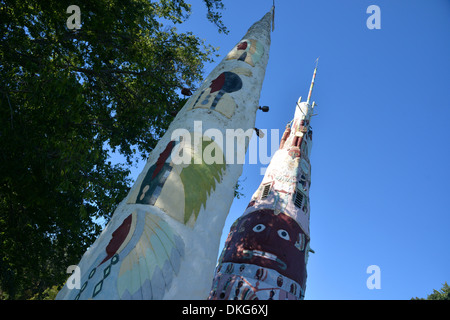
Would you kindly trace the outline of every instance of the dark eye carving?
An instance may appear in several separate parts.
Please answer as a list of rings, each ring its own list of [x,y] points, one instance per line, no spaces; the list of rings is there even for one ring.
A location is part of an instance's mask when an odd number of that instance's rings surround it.
[[[290,238],[288,232],[286,230],[280,229],[279,231],[278,229],[278,234],[281,238],[286,240],[290,240]]]
[[[262,231],[266,228],[264,224],[260,224],[256,225],[253,229],[253,231],[257,232],[261,232]]]

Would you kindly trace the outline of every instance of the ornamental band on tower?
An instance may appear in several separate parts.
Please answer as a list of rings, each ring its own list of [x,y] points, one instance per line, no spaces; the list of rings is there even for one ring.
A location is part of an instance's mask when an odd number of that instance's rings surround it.
[[[69,288],[67,283],[57,295],[57,299],[205,299],[210,291],[222,229],[234,196],[234,188],[242,171],[243,163],[228,162],[224,155],[237,150],[228,150],[214,141],[208,132],[220,132],[224,136],[227,129],[253,130],[259,103],[260,93],[269,56],[271,24],[273,17],[273,8],[262,19],[254,24],[243,38],[209,75],[199,89],[191,96],[149,156],[147,164],[124,200],[119,204],[110,221],[99,237],[83,256],[78,264],[81,284],[79,288]],[[214,155],[215,162],[204,161],[203,155],[208,152]],[[189,160],[180,163],[174,159],[182,155]],[[181,131],[185,133],[181,138],[176,133]],[[194,123],[201,123],[201,129]],[[194,142],[186,137],[194,137]],[[245,151],[248,145],[245,141]]]

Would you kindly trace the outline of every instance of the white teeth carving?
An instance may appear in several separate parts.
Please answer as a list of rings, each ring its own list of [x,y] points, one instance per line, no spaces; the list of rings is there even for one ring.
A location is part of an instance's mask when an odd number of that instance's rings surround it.
[[[284,270],[287,268],[286,264],[275,255],[267,252],[256,250],[244,250],[246,249],[243,250],[244,258],[249,259],[250,259],[254,256],[262,257],[276,262],[280,265],[279,267]]]
[[[253,254],[254,256],[258,256],[263,257],[270,260],[277,261],[277,256],[273,254],[269,253],[263,251],[253,250]]]

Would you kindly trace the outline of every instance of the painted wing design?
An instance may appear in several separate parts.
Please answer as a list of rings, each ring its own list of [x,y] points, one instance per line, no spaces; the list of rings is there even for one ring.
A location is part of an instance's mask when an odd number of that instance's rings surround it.
[[[226,166],[224,157],[221,149],[215,142],[211,141],[208,137],[204,136],[201,142],[201,151],[192,151],[192,155],[191,164],[182,170],[180,176],[182,182],[184,186],[185,198],[184,224],[188,224],[191,219],[195,222],[199,214],[201,207],[206,205],[206,203],[211,192],[215,190],[216,184],[220,182]],[[202,157],[206,154],[211,153],[211,150],[215,150],[218,161],[207,165]]]
[[[184,255],[184,242],[163,219],[153,214],[145,213],[145,224],[141,235],[133,249],[123,258],[121,263],[117,281],[117,288],[120,299],[131,300],[158,300],[163,298],[165,292],[170,286],[174,278],[178,273],[181,261]]]

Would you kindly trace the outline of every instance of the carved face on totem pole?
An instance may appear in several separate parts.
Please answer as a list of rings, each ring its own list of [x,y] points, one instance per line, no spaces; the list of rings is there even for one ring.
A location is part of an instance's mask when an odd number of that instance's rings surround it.
[[[275,270],[281,274],[295,281],[303,286],[306,279],[306,265],[305,260],[306,236],[296,221],[283,213],[275,214],[273,210],[266,209],[253,212],[244,216],[239,219],[230,233],[223,256],[222,262],[228,262],[252,264]]]

